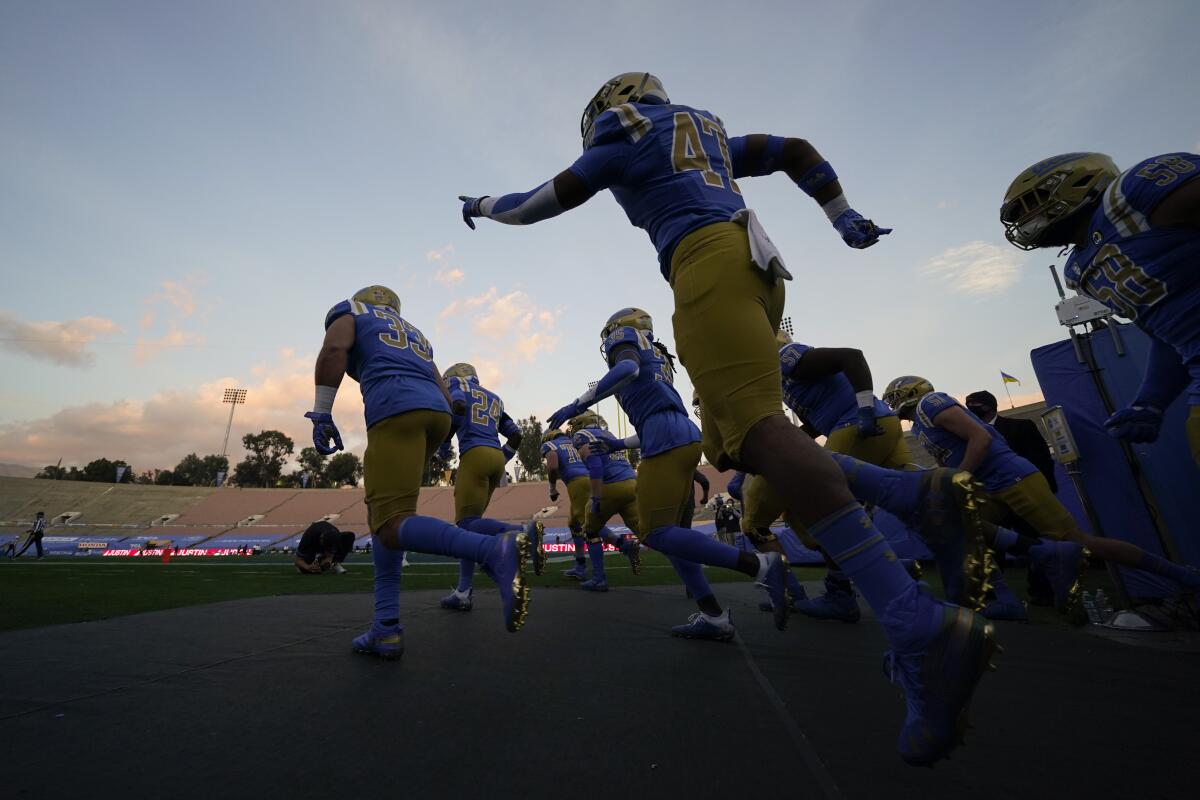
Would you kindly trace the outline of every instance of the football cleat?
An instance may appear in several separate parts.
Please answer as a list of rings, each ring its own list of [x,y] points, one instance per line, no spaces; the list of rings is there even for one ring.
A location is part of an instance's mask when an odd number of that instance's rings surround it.
[[[880,399],[894,411],[899,412],[915,407],[924,396],[934,391],[934,387],[927,379],[917,376],[900,376],[889,383]]]
[[[609,588],[605,576],[584,581],[580,584],[580,588],[586,591],[601,593],[607,592]]]
[[[857,623],[861,615],[856,593],[849,585],[832,579],[827,576],[825,580],[825,592],[820,596],[810,599],[806,598],[796,603],[796,609],[799,613],[818,619],[840,621],[846,623]]]
[[[348,571],[339,563],[334,563],[331,567],[331,572],[334,574],[344,574]]]
[[[718,617],[711,617],[701,612],[696,612],[689,616],[688,623],[672,627],[671,636],[690,639],[700,639],[724,642],[732,641],[736,632],[731,620],[731,612],[727,609]]]
[[[916,584],[888,605],[881,620],[886,631],[894,629],[898,638],[912,637],[914,628],[932,623],[932,634],[902,650],[893,649],[885,654],[884,671],[891,681],[902,687],[908,711],[897,742],[899,754],[911,766],[928,766],[945,757],[961,742],[969,725],[968,712],[972,695],[985,671],[994,670],[993,657],[1003,651],[995,640],[994,627],[980,615],[959,606],[941,603],[928,596],[926,588]]]
[[[760,562],[760,576],[759,585],[766,589],[771,602],[775,627],[781,631],[787,627],[788,605],[786,597],[786,580],[788,567],[786,557],[777,552],[760,553],[756,554]]]
[[[632,575],[640,575],[641,571],[641,561],[640,556],[641,544],[637,537],[632,535],[627,535],[622,538],[620,549],[622,554],[626,556],[630,562]]]
[[[1009,186],[1001,207],[1000,217],[1005,229],[1006,239],[1016,247],[1027,250],[1066,243],[1053,234],[1057,224],[1099,201],[1102,193],[1121,173],[1110,157],[1104,154],[1083,152],[1059,155],[1043,160],[1020,173]]]
[[[575,566],[563,572],[563,577],[574,580],[584,581],[587,580],[587,570],[585,562],[577,562]]]
[[[977,611],[983,604],[983,599],[991,587],[988,580],[994,562],[985,543],[984,534],[987,525],[980,516],[982,486],[968,472],[947,468],[937,468],[921,473],[921,489],[915,529],[934,555],[942,577],[947,600]]]
[[[533,558],[533,565],[534,575],[542,576],[547,559],[544,547],[544,526],[540,521],[532,520],[525,524],[524,531],[529,540]]]
[[[991,575],[992,592],[988,595],[988,600],[980,612],[986,618],[991,620],[1028,622],[1028,616],[1025,604],[1012,591],[1004,579],[1002,574],[997,570]]]
[[[390,308],[399,315],[401,307],[398,295],[389,288],[379,285],[373,285],[361,289],[353,295],[351,299],[361,303]]]
[[[456,589],[452,590],[451,594],[445,597],[440,600],[440,607],[444,609],[456,611],[470,611],[473,605],[472,601],[473,589],[469,588],[466,592],[460,592]]]
[[[1088,551],[1080,544],[1068,541],[1046,541],[1041,545],[1031,548],[1029,555],[1039,566],[1053,588],[1054,604],[1055,608],[1080,624],[1083,617],[1081,600],[1083,571],[1087,565]]]
[[[365,633],[355,638],[352,643],[353,652],[364,654],[375,655],[388,660],[396,660],[402,656],[405,648],[403,626],[398,624],[394,626],[385,628],[373,623],[371,628]]]
[[[488,559],[483,565],[483,570],[496,584],[499,591],[506,630],[516,632],[523,626],[528,612],[529,588],[525,578],[525,570],[531,554],[531,546],[527,535],[523,532],[501,534],[495,537],[495,545]]]
[[[798,596],[794,587],[786,590],[788,613],[800,613],[796,602],[809,599],[801,585]],[[773,612],[774,607],[768,599],[759,603],[759,610],[763,612]]]

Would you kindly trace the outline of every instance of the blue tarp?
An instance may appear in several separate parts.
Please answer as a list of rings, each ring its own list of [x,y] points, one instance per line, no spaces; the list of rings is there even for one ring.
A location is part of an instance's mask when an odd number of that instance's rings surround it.
[[[1102,424],[1109,416],[1087,366],[1078,362],[1070,340],[1039,347],[1031,352],[1033,365],[1048,405],[1062,405],[1081,456],[1080,465],[1083,485],[1092,502],[1105,535],[1133,543],[1160,556],[1164,552],[1144,497],[1119,442],[1108,435]],[[1200,473],[1191,457],[1184,432],[1187,410],[1182,397],[1168,409],[1159,443],[1133,446],[1165,525],[1186,561],[1200,566],[1200,539],[1191,520],[1194,515],[1188,500],[1200,487]],[[1117,326],[1126,353],[1118,355],[1111,334],[1104,330],[1089,337],[1100,374],[1116,408],[1122,408],[1133,399],[1141,382],[1149,339],[1132,325]],[[1132,596],[1159,597],[1176,593],[1179,589],[1172,583],[1136,570],[1121,570]],[[1072,493],[1071,480],[1061,475],[1059,495],[1065,502]]]

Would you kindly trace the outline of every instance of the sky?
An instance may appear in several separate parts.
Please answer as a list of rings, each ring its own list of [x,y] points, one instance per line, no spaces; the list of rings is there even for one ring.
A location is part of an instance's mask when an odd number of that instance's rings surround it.
[[[1200,55],[1194,46],[1192,0],[1176,2],[765,2],[543,3],[231,1],[12,2],[0,6],[0,462],[37,466],[121,457],[139,470],[171,467],[188,452],[219,452],[227,423],[224,387],[249,389],[234,418],[230,455],[238,460],[241,435],[271,426],[309,443],[313,364],[327,309],[365,284],[384,283],[401,294],[403,315],[427,334],[440,366],[470,360],[514,417],[547,416],[603,374],[598,331],[611,312],[632,305],[647,309],[670,347],[671,297],[649,242],[605,192],[568,214],[535,226],[463,225],[456,196],[527,191],[568,166],[579,155],[578,115],[599,86],[616,73],[647,69],[661,78],[674,101],[716,112],[732,135],[757,132],[807,138],[836,167],[851,206],[896,232],[868,251],[845,248],[817,206],[782,175],[741,181],[741,189],[792,270],[786,307],[801,342],[865,350],[879,391],[897,374],[920,374],[956,396],[985,387],[1004,400],[1000,370],[1020,378],[1014,400],[1040,397],[1029,350],[1065,337],[1053,314],[1052,251],[1025,253],[1006,244],[997,211],[1008,183],[1026,166],[1054,153],[1096,149],[1125,166],[1156,153],[1200,149],[1200,107],[1194,102]],[[360,454],[366,438],[356,386],[347,380],[334,409],[347,446]]]

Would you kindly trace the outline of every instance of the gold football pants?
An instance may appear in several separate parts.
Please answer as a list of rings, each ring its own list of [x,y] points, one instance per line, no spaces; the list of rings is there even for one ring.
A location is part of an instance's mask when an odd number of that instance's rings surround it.
[[[691,443],[642,460],[638,468],[637,489],[637,518],[640,526],[639,535],[642,540],[659,528],[679,525],[688,503],[688,496],[693,490],[693,479],[701,454],[701,444]]]
[[[1079,529],[1077,523],[1060,501],[1054,496],[1044,475],[1040,472],[1034,472],[1008,488],[986,494],[986,500],[981,509],[982,516],[998,525],[1010,511],[1025,521],[1041,536],[1058,540],[1064,539],[1068,533]]]
[[[454,485],[455,518],[456,522],[468,517],[482,517],[504,473],[505,461],[503,451],[489,446],[475,446],[461,455]]]
[[[364,484],[370,530],[375,534],[390,520],[400,516],[407,517],[415,514],[424,468],[437,449],[445,440],[451,425],[450,415],[446,412],[429,410],[414,410],[384,419],[367,430],[367,447],[364,454]]]
[[[613,515],[619,514],[626,525],[635,535],[639,534],[637,510],[637,479],[628,480],[604,484],[603,495],[600,500],[598,512],[593,511],[590,499],[587,503],[584,529],[586,538],[590,543],[600,541],[599,533]]]

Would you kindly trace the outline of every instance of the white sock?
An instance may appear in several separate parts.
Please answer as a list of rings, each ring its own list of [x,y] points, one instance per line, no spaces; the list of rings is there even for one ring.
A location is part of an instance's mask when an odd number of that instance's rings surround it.
[[[761,553],[755,553],[759,561],[759,568],[756,577],[756,581],[764,584],[769,565],[767,554]]]

